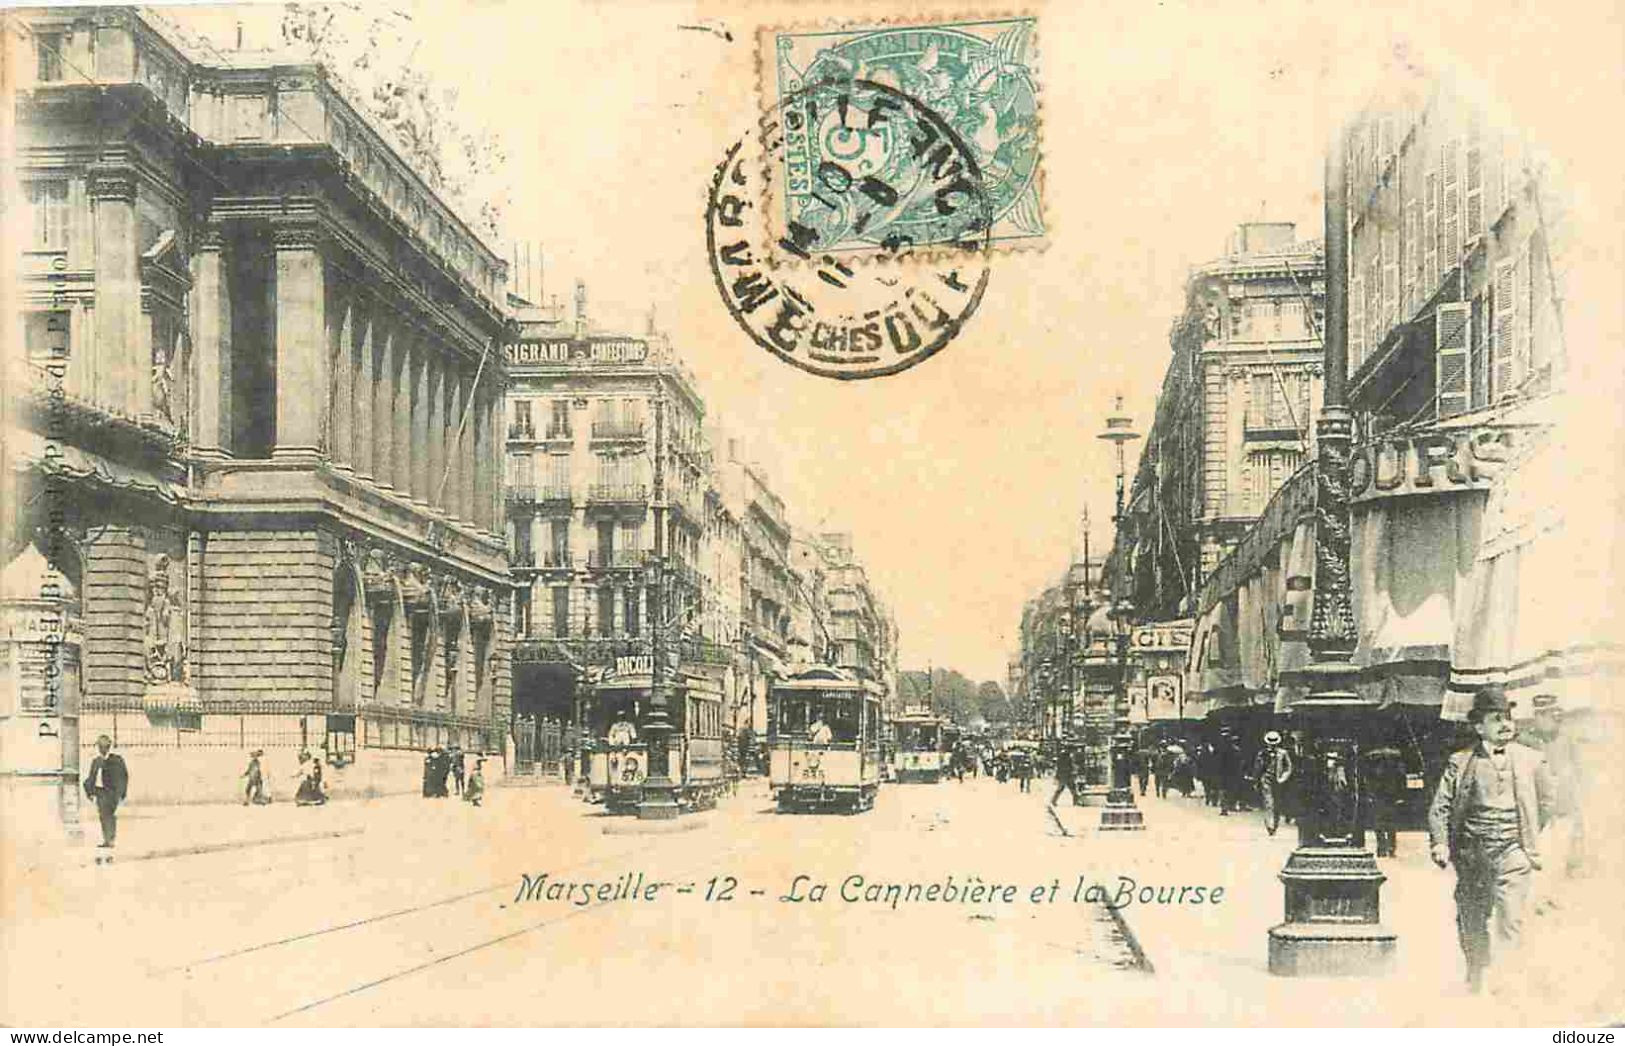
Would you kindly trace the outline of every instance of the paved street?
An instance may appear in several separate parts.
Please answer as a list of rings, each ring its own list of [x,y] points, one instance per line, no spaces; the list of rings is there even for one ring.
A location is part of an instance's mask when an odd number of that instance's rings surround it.
[[[1057,834],[1039,796],[987,781],[886,788],[875,811],[861,816],[776,816],[759,781],[682,833],[654,835],[606,833],[629,825],[573,800],[563,788],[497,789],[480,811],[452,801],[401,799],[307,810],[236,810],[239,817],[304,815],[300,832],[355,826],[365,811],[365,830],[326,838],[167,858],[129,859],[162,821],[209,820],[227,811],[182,807],[126,819],[119,863],[34,874],[14,894],[24,906],[7,943],[5,1022],[101,1024],[419,1023],[824,1022],[848,1020],[932,1022],[940,999],[983,1020],[1058,1021],[1082,1019],[1078,984],[1130,984],[1142,978],[1110,915],[1096,904],[1029,901],[1030,888],[1076,877],[1071,841]],[[1015,903],[847,903],[838,894],[850,874],[880,883],[1014,884]],[[654,901],[515,900],[522,873],[555,881],[608,883],[625,874],[666,882]],[[130,975],[110,980],[85,975],[90,950],[130,956]],[[803,895],[826,883],[824,900],[780,901],[801,874]],[[728,875],[738,879],[730,900],[720,900]]]
[[[1400,862],[1385,862],[1384,915],[1402,937],[1395,981],[1296,982],[1267,976],[1264,932],[1281,914],[1276,872],[1293,844],[1287,832],[1268,840],[1254,817],[1219,818],[1196,801],[1145,801],[1150,832],[1099,834],[1095,808],[1047,808],[1047,781],[1027,793],[986,779],[884,788],[874,812],[858,816],[776,816],[760,780],[677,834],[621,834],[632,822],[604,817],[559,787],[495,789],[486,808],[406,797],[313,809],[151,808],[127,819],[119,864],[35,871],[10,891],[23,907],[7,929],[6,1024],[227,1025],[639,1023],[933,1023],[946,999],[959,1020],[1014,1023],[1325,1021],[1356,1024],[1445,1023],[1491,1019],[1503,1003],[1474,1003],[1456,991],[1447,874],[1424,867],[1420,839],[1405,837]],[[186,855],[162,857],[185,824],[280,816],[260,837],[293,840]],[[1130,904],[1119,911],[1136,942],[1131,945],[1105,906],[1087,901],[1089,883],[1118,898],[1124,876],[1143,887],[1204,887],[1203,904]],[[1617,987],[1617,973],[1544,995],[1554,1020]],[[886,884],[947,885],[951,874],[956,900],[887,899]],[[89,954],[129,956],[129,975],[111,980],[86,974]],[[523,876],[547,875],[529,899],[519,898]],[[166,844],[142,860],[143,832]],[[1521,998],[1518,1024],[1535,1018]]]

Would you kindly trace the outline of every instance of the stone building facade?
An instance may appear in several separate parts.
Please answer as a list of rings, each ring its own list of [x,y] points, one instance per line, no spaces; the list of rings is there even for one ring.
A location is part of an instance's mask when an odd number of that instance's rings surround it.
[[[708,587],[704,582],[702,551],[708,526],[721,527],[709,498],[710,455],[704,435],[704,408],[691,377],[664,337],[650,330],[638,335],[599,329],[589,324],[585,286],[577,285],[573,321],[520,303],[517,336],[504,349],[511,382],[506,409],[507,527],[514,568],[518,648],[513,713],[522,766],[555,754],[530,747],[529,734],[579,720],[578,704],[595,678],[621,658],[651,656],[657,613],[684,671],[720,677],[730,662],[729,648],[704,635]]]
[[[1134,474],[1120,546],[1112,554],[1124,556],[1124,597],[1130,599],[1140,620],[1172,620],[1190,612],[1194,594],[1276,492],[1313,454],[1313,422],[1321,401],[1324,267],[1320,241],[1297,241],[1292,224],[1252,223],[1239,226],[1224,257],[1195,268],[1187,285],[1187,305],[1170,330],[1171,355],[1150,428]]]
[[[423,749],[436,743],[500,753],[508,699],[507,562],[500,531],[500,444],[493,438],[501,404],[504,265],[337,93],[317,66],[208,63],[179,49],[134,8],[25,11],[7,40],[8,62],[30,74],[17,97],[18,149],[29,233],[22,252],[25,385],[10,383],[6,476],[20,469],[4,537],[7,572],[23,584],[41,557],[77,623],[59,654],[75,682],[60,693],[61,774],[71,773],[98,733],[111,734],[131,765],[134,801],[229,796],[249,748],[265,747],[272,777],[294,773],[298,751],[328,749],[334,791],[386,791],[413,787]],[[24,697],[13,696],[7,727],[44,735]],[[8,743],[6,772],[30,771],[14,759]]]

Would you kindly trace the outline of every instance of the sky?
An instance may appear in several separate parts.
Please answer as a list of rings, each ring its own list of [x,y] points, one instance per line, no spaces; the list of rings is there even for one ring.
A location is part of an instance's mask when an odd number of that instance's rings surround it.
[[[460,105],[503,135],[516,194],[507,212],[504,240],[541,245],[545,294],[568,302],[576,279],[585,281],[594,322],[642,329],[649,308],[696,373],[709,410],[767,471],[795,526],[846,531],[898,624],[902,668],[953,667],[976,679],[1004,680],[1025,601],[1060,574],[1078,547],[1082,511],[1091,514],[1093,548],[1109,546],[1114,469],[1108,445],[1094,438],[1118,394],[1143,429],[1151,417],[1188,269],[1218,256],[1239,221],[1296,221],[1300,237],[1320,238],[1322,160],[1336,121],[1351,112],[1382,77],[1436,69],[1467,77],[1572,169],[1602,188],[1600,207],[1617,203],[1617,151],[1573,114],[1620,110],[1622,56],[1618,9],[1577,4],[1556,12],[1521,4],[1293,4],[1237,2],[1026,3],[1038,15],[1040,107],[1046,249],[997,255],[985,302],[958,339],[929,361],[893,377],[842,383],[806,374],[769,356],[736,328],[714,288],[705,255],[703,207],[712,169],[761,110],[756,71],[759,32],[826,18],[832,6],[691,3],[394,5],[423,36],[413,59],[457,91]],[[863,22],[931,7],[847,3],[841,7]],[[960,16],[977,5],[963,0],[948,9]]]

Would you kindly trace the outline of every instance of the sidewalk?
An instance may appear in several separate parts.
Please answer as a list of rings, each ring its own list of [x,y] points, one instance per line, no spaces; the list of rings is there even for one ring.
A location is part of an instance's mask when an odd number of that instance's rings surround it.
[[[1295,826],[1286,825],[1269,838],[1256,810],[1221,816],[1201,799],[1135,797],[1147,822],[1144,832],[1099,832],[1100,807],[1073,807],[1065,797],[1055,809],[1059,825],[1094,857],[1088,866],[1114,897],[1126,876],[1136,887],[1201,885],[1225,890],[1219,904],[1128,903],[1117,912],[1162,983],[1177,982],[1181,992],[1167,994],[1167,1019],[1176,1023],[1367,1025],[1556,1025],[1616,1018],[1619,973],[1613,969],[1609,936],[1580,913],[1600,913],[1599,901],[1618,909],[1600,878],[1571,885],[1562,911],[1528,918],[1529,972],[1516,986],[1496,996],[1468,996],[1455,936],[1454,873],[1431,865],[1424,832],[1401,832],[1397,857],[1377,862],[1387,878],[1379,895],[1382,923],[1398,936],[1393,972],[1382,978],[1283,978],[1268,972],[1268,929],[1284,920],[1284,892],[1277,875],[1297,842]],[[1582,976],[1572,942],[1594,938],[1601,942],[1592,977]]]

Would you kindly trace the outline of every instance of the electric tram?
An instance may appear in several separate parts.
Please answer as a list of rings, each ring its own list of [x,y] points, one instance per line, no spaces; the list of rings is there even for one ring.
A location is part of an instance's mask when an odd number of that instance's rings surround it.
[[[858,812],[872,808],[881,778],[881,688],[834,667],[816,666],[774,683],[770,686],[769,783],[780,813],[840,809]]]
[[[893,774],[898,783],[915,782],[938,783],[947,769],[947,751],[943,721],[934,715],[924,712],[911,712],[898,717],[892,722],[897,745]]]
[[[648,775],[649,749],[644,733],[652,692],[651,657],[623,657],[598,680],[585,704],[584,719],[591,747],[584,798],[591,803],[601,803],[612,813],[632,813],[643,797],[643,787]],[[685,811],[711,808],[726,785],[724,769],[723,695],[713,682],[703,677],[680,672],[666,681],[668,717],[672,728],[668,738],[668,777],[676,789],[676,801]]]

